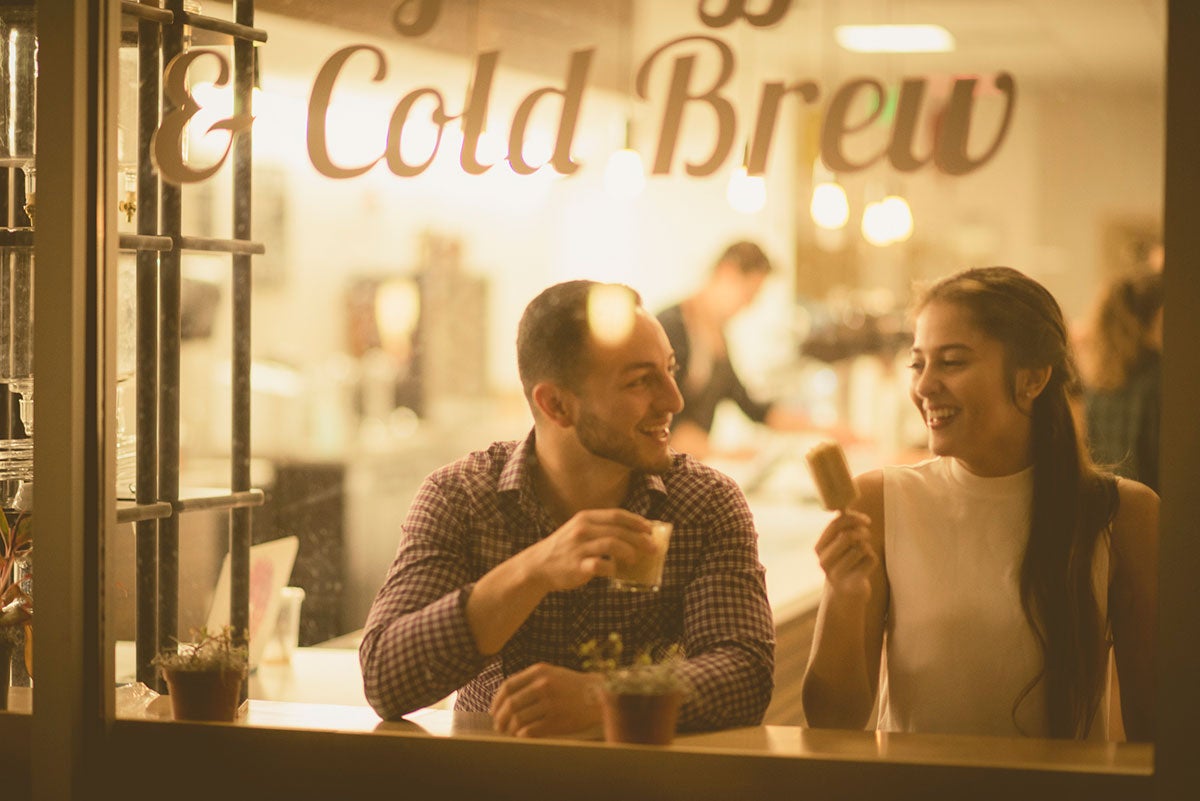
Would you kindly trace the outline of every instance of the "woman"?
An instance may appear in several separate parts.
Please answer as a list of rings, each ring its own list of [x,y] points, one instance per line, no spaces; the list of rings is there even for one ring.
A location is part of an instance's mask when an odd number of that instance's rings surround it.
[[[1110,631],[1121,683],[1122,712],[1129,740],[1152,737],[1153,617],[1156,588],[1157,496],[1144,485],[1096,471],[1078,439],[1067,395],[1075,375],[1062,314],[1054,298],[1039,284],[1011,268],[993,267],[965,271],[934,284],[917,305],[910,394],[926,423],[932,458],[917,465],[886,468],[858,477],[861,499],[826,528],[816,546],[827,579],[803,691],[809,725],[861,729],[868,721],[878,689],[880,730],[1079,738],[1103,735]]]
[[[1088,444],[1093,460],[1112,469],[1117,474],[1139,481],[1158,491],[1158,449],[1160,405],[1163,292],[1161,273],[1149,273],[1120,279],[1109,286],[1098,305],[1087,337],[1080,345],[1080,363],[1085,391],[1083,397]]]

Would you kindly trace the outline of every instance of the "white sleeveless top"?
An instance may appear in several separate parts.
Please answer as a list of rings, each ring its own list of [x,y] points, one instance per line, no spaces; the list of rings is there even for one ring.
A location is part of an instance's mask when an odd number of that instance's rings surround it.
[[[1032,467],[1013,475],[989,479],[973,475],[953,458],[937,457],[912,466],[884,467],[885,541],[886,570],[890,588],[885,667],[881,672],[878,729],[891,731],[1012,736],[1048,736],[1044,682],[1037,683],[1013,713],[1015,699],[1041,669],[1042,657],[1021,605],[1019,591],[1020,568],[1029,534],[1033,484]],[[1096,549],[1093,571],[1102,620],[1107,620],[1108,547],[1106,537]],[[1102,736],[1107,724],[1102,711],[1092,731]]]

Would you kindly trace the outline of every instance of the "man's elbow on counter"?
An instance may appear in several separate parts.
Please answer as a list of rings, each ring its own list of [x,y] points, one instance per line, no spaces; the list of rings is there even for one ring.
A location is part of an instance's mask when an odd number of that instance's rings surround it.
[[[369,706],[384,720],[396,720],[422,707],[420,701],[401,689],[411,685],[397,666],[388,664],[389,660],[375,648],[377,636],[365,636],[360,646],[359,653],[360,666],[363,682],[363,692]]]
[[[385,688],[379,678],[378,671],[371,671],[364,662],[363,671],[363,691],[368,704],[382,719],[390,721],[397,720],[425,706],[419,699],[408,697]]]
[[[694,732],[719,730],[761,725],[773,694],[774,685],[773,678],[769,672],[762,676],[757,676],[733,697],[727,696],[723,702],[706,705],[702,698],[696,698],[697,707],[686,711],[680,726],[681,730]]]

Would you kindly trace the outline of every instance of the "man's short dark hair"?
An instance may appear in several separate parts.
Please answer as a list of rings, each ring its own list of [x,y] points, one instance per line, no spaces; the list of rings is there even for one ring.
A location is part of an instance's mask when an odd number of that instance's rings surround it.
[[[734,243],[727,247],[715,264],[726,262],[730,263],[737,267],[743,275],[765,274],[771,272],[772,268],[770,261],[760,246],[753,242],[743,240]]]
[[[531,398],[533,387],[540,381],[553,380],[575,391],[579,388],[588,365],[590,334],[588,315],[588,301],[592,289],[603,284],[589,280],[574,280],[551,286],[543,291],[527,305],[518,326],[517,345],[518,372],[527,398]],[[622,287],[629,291],[637,306],[641,305],[641,297],[629,287]]]

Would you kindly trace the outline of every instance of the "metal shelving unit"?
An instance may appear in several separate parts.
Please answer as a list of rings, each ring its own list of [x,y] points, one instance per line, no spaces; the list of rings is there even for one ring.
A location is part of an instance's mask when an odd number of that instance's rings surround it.
[[[139,90],[138,103],[136,234],[121,234],[118,248],[136,253],[137,314],[136,359],[137,476],[135,502],[119,505],[117,522],[133,522],[136,540],[136,655],[138,680],[163,691],[150,660],[160,649],[173,647],[178,628],[179,554],[179,515],[196,510],[228,509],[230,513],[231,625],[244,636],[249,624],[249,559],[252,507],[263,503],[263,492],[250,486],[250,257],[264,252],[263,244],[251,241],[251,143],[249,131],[239,134],[233,146],[233,237],[224,239],[189,236],[182,231],[182,188],[162,180],[151,162],[151,142],[162,112],[168,111],[163,92],[163,70],[185,47],[185,27],[226,36],[233,41],[234,113],[250,108],[254,70],[254,43],[266,42],[266,32],[253,27],[254,9],[252,0],[234,2],[234,22],[186,11],[181,0],[166,0],[164,9],[155,2],[121,2],[122,13],[137,24]],[[179,485],[181,263],[187,252],[217,252],[230,254],[233,317],[231,470],[229,492],[188,491]]]

